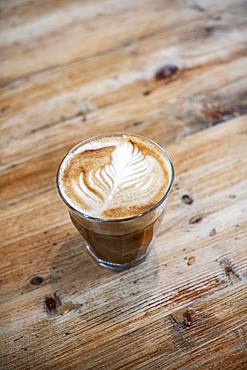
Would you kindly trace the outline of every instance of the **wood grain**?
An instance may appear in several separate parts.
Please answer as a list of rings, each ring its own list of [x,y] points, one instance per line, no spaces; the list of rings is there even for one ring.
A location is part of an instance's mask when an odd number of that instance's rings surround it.
[[[12,0],[0,2],[1,31],[0,36],[0,124],[0,214],[1,236],[0,259],[0,320],[2,343],[0,351],[0,368],[5,370],[20,369],[108,369],[247,369],[247,291],[246,287],[247,201],[247,124],[246,111],[247,93],[246,84],[247,48],[246,1],[143,0],[138,2],[109,0],[55,1]],[[59,163],[70,147],[84,138],[114,130],[135,132],[151,138],[166,146],[173,158],[176,171],[176,181],[168,203],[167,213],[153,249],[144,263],[128,271],[116,273],[97,267],[87,254],[80,237],[71,224],[67,212],[56,195],[55,174]]]

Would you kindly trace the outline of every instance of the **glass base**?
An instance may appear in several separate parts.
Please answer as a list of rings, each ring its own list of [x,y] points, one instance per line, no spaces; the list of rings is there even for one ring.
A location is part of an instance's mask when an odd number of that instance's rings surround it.
[[[128,269],[137,265],[144,261],[147,255],[147,254],[138,259],[132,261],[127,263],[121,264],[109,262],[101,259],[97,257],[88,244],[85,244],[86,248],[90,256],[94,259],[96,263],[102,267],[116,271],[120,271]]]

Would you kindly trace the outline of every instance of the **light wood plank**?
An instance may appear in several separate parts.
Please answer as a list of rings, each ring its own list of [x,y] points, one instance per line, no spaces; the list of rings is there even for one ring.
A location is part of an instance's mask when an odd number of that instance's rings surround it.
[[[242,24],[237,23],[235,19],[243,19],[245,10],[245,1],[238,1],[237,6],[231,1],[205,1],[203,5],[205,12],[197,12],[189,3],[180,0],[164,2],[160,0],[153,1],[149,0],[142,0],[141,2],[104,0],[100,4],[95,1],[63,1],[58,3],[54,1],[45,1],[38,5],[32,1],[25,1],[19,4],[2,4],[1,21],[2,28],[1,33],[0,47],[2,64],[1,81],[5,84],[18,78],[27,77],[37,72],[57,68],[66,64],[74,63],[96,55],[108,53],[117,48],[135,44],[140,40],[162,32],[168,36],[174,32],[183,35],[190,32],[190,27],[194,19],[198,24],[196,37],[201,33],[207,37],[211,34],[210,27],[215,23],[220,25],[225,11],[228,18],[228,25],[234,26],[233,30],[238,42],[241,37]],[[180,21],[186,18],[186,22]]]

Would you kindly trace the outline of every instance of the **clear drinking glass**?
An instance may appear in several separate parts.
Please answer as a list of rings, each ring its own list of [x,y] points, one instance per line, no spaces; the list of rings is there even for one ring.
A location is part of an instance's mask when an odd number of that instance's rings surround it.
[[[88,252],[99,265],[103,267],[118,270],[127,269],[143,261],[147,255],[149,250],[153,243],[155,235],[164,215],[165,204],[174,180],[174,167],[166,151],[160,146],[151,140],[134,134],[129,134],[143,139],[151,143],[162,155],[165,159],[169,168],[170,177],[167,189],[162,198],[154,205],[142,213],[136,215],[131,217],[119,219],[109,219],[93,217],[77,210],[65,199],[61,191],[58,180],[62,161],[58,169],[57,176],[57,188],[60,196],[68,208],[71,220],[83,238]],[[82,142],[72,148],[68,154],[73,154],[82,144],[101,137],[105,137],[108,135],[101,135]]]

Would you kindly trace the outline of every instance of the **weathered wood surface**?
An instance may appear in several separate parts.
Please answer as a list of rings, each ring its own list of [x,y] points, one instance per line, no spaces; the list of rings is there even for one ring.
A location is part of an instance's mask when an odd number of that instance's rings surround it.
[[[149,369],[247,369],[247,292],[246,288],[247,204],[247,120],[246,116],[247,88],[247,2],[238,0],[213,1],[209,0],[75,1],[52,1],[15,0],[0,2],[1,29],[0,34],[0,98],[1,232],[0,281],[1,369]],[[79,141],[90,136],[112,130],[127,130],[147,136],[166,146],[172,154],[176,170],[175,186],[168,203],[167,215],[154,247],[144,264],[125,272],[114,273],[96,266],[82,247],[82,242],[56,193],[54,177],[59,162],[69,148]]]

